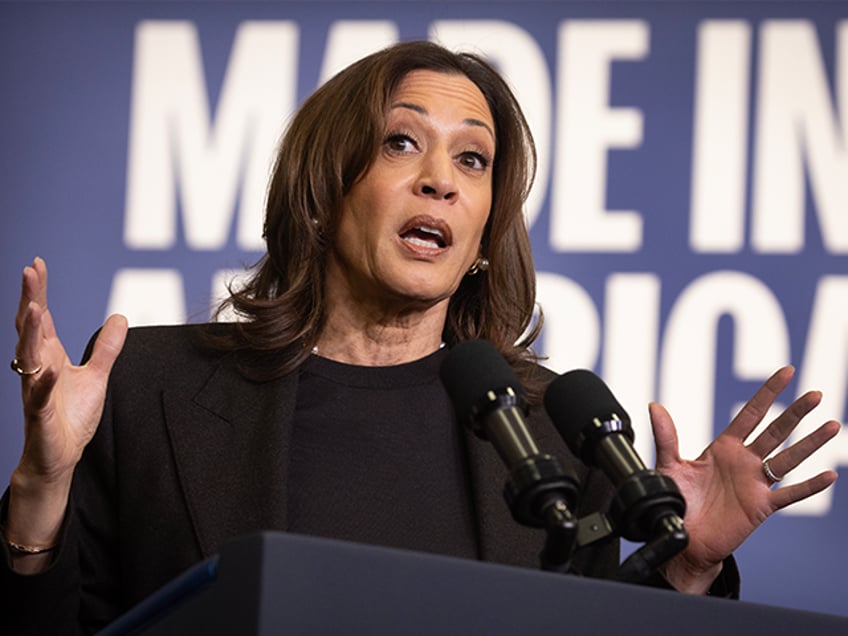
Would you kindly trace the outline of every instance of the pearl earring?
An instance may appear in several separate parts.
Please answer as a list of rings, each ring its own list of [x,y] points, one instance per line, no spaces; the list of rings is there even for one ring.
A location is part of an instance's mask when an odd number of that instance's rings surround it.
[[[472,276],[477,274],[482,271],[487,271],[489,267],[490,263],[488,259],[484,257],[479,256],[468,270],[467,275]]]

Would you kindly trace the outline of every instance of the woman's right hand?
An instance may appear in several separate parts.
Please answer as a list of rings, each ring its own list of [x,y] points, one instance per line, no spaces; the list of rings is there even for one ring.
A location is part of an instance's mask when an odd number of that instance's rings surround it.
[[[90,359],[82,366],[73,365],[57,335],[47,303],[47,267],[42,259],[36,258],[32,265],[24,268],[21,297],[15,323],[19,338],[15,353],[17,369],[28,373],[21,374],[25,434],[24,447],[20,461],[11,478],[8,516],[5,530],[7,539],[28,546],[52,545],[56,541],[67,503],[73,471],[85,447],[95,433],[103,408],[109,373],[124,343],[127,331],[127,321],[123,316],[114,315],[107,320],[96,340]]]

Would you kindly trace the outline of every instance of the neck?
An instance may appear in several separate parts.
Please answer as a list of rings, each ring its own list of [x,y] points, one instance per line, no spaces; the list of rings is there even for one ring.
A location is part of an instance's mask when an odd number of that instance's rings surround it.
[[[328,317],[319,335],[314,353],[338,362],[363,366],[388,366],[402,364],[420,359],[431,354],[443,346],[442,336],[447,306],[446,302],[424,311],[376,317],[347,312],[327,311]]]

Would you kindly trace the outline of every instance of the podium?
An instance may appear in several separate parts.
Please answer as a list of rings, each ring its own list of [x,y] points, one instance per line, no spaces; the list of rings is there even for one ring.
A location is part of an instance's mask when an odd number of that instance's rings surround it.
[[[669,591],[419,553],[281,533],[267,532],[238,539],[224,546],[219,555],[194,567],[100,632],[103,636],[130,635],[236,634],[240,635],[303,634],[431,635],[622,634],[716,636],[720,634],[817,635],[848,634],[848,618],[721,599],[691,596]]]

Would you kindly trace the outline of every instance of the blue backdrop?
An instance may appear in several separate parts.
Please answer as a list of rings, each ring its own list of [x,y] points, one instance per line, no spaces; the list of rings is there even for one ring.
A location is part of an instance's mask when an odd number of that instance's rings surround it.
[[[553,368],[592,367],[604,376],[633,416],[641,453],[652,456],[646,405],[651,398],[665,402],[678,422],[684,454],[694,457],[774,368],[791,361],[798,369],[784,404],[810,387],[824,390],[825,399],[809,425],[846,417],[848,379],[848,6],[843,2],[324,2],[0,3],[0,208],[3,214],[1,288],[6,307],[0,349],[12,356],[16,338],[12,324],[22,267],[38,254],[50,265],[50,303],[61,335],[74,359],[108,312],[121,311],[135,324],[206,320],[222,282],[259,257],[262,196],[272,151],[288,115],[326,76],[364,54],[398,39],[428,38],[483,53],[499,67],[516,89],[536,134],[540,158],[537,183],[527,209],[546,324],[539,346]],[[841,584],[848,560],[842,529],[848,520],[845,490],[839,483],[828,493],[769,520],[739,552],[745,600],[848,615],[848,598]],[[15,466],[23,437],[17,382],[11,373],[1,385],[0,472],[4,480]],[[803,474],[848,465],[848,438],[843,432]]]

